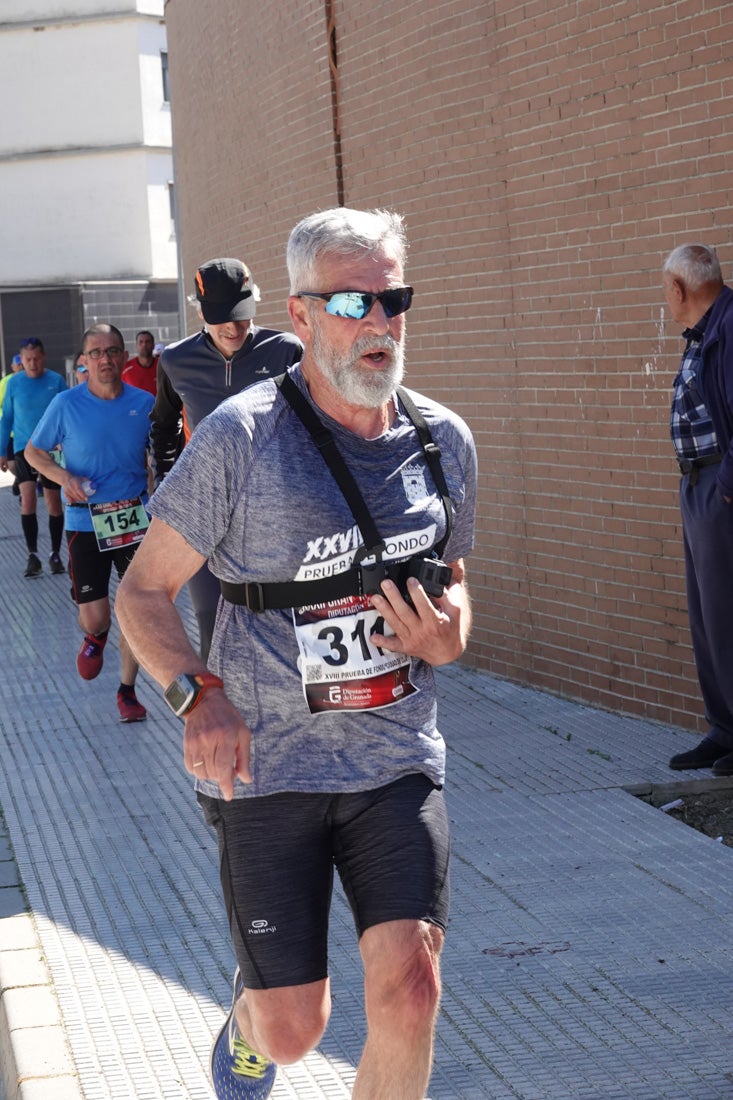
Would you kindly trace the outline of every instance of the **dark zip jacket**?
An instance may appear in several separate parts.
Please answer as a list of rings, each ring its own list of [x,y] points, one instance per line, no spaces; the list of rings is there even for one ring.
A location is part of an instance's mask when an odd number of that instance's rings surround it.
[[[713,422],[718,444],[723,455],[718,475],[717,482],[724,496],[733,497],[733,290],[725,285],[714,303],[704,334],[702,348],[702,362],[698,382],[704,402]]]
[[[156,400],[151,413],[150,447],[154,466],[155,485],[159,484],[169,471],[199,422],[227,398],[268,377],[277,377],[302,358],[302,343],[292,334],[261,328],[252,323],[243,347],[229,360],[216,348],[205,329],[165,348],[158,363]]]

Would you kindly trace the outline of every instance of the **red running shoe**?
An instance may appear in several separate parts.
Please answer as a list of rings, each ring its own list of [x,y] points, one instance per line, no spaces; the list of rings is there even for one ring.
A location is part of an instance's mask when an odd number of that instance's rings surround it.
[[[103,651],[108,636],[99,638],[86,634],[77,656],[77,670],[81,678],[88,681],[97,677],[102,669],[103,661]]]
[[[133,687],[128,687],[117,692],[117,703],[120,714],[120,721],[127,723],[141,721],[146,719],[147,715],[147,711],[138,701]]]

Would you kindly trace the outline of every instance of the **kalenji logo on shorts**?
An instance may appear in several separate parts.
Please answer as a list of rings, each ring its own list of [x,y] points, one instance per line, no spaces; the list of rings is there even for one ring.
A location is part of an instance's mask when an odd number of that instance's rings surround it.
[[[277,930],[276,926],[270,925],[266,919],[258,919],[252,921],[248,931],[248,935],[274,934]]]

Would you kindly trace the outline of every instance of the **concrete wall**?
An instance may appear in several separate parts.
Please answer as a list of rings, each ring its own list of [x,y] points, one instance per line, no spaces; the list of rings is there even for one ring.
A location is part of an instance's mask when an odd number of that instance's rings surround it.
[[[50,20],[59,20],[82,19],[89,16],[110,15],[118,15],[122,12],[163,16],[164,0],[2,0],[3,20],[15,23],[26,21],[46,24]]]
[[[94,22],[80,24],[64,23],[46,26],[37,31],[28,26],[6,31],[0,37],[4,62],[0,71],[0,89],[6,102],[14,102],[14,108],[4,119],[2,141],[5,155],[11,154],[139,143],[143,136],[138,67],[136,26],[133,22]],[[125,95],[117,93],[124,86]]]
[[[13,210],[13,218],[4,228],[4,247],[0,254],[0,283],[18,285],[34,282],[38,277],[40,260],[46,281],[69,282],[91,278],[110,279],[148,276],[153,266],[147,198],[147,157],[140,149],[125,152],[57,157],[36,169],[52,176],[53,202],[39,203],[37,186],[31,186],[32,168],[26,161],[6,164],[0,173],[0,207]]]
[[[120,3],[4,0],[0,36],[0,97],[8,106],[0,132],[0,208],[3,212],[3,247],[0,251],[0,285],[12,286],[93,279],[177,277],[177,247],[170,220],[168,185],[173,176],[170,107],[164,102],[160,54],[167,47],[161,2]]]
[[[659,268],[668,250],[690,239],[716,245],[727,275],[731,274],[730,96],[733,89],[733,6],[726,0],[492,0],[413,0],[409,5],[341,0],[329,29],[330,6],[320,1],[169,0],[166,6],[184,272],[189,292],[195,264],[217,254],[242,255],[263,288],[262,320],[286,326],[284,248],[288,232],[299,216],[342,200],[353,206],[390,205],[405,214],[412,244],[409,275],[417,290],[409,321],[409,381],[460,410],[476,433],[481,467],[477,549],[468,563],[477,619],[468,659],[502,676],[618,710],[699,727],[700,705],[688,639],[675,465],[668,435],[668,409],[681,343],[663,308]]]

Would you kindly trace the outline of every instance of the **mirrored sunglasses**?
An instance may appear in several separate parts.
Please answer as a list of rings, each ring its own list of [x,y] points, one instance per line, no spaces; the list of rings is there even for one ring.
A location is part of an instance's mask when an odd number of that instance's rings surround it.
[[[315,292],[299,292],[296,297],[318,298],[326,301],[325,311],[332,316],[359,320],[365,318],[378,300],[382,306],[387,318],[392,318],[405,312],[410,308],[414,291],[412,286],[387,289],[379,293],[373,293],[347,290],[323,293]]]

